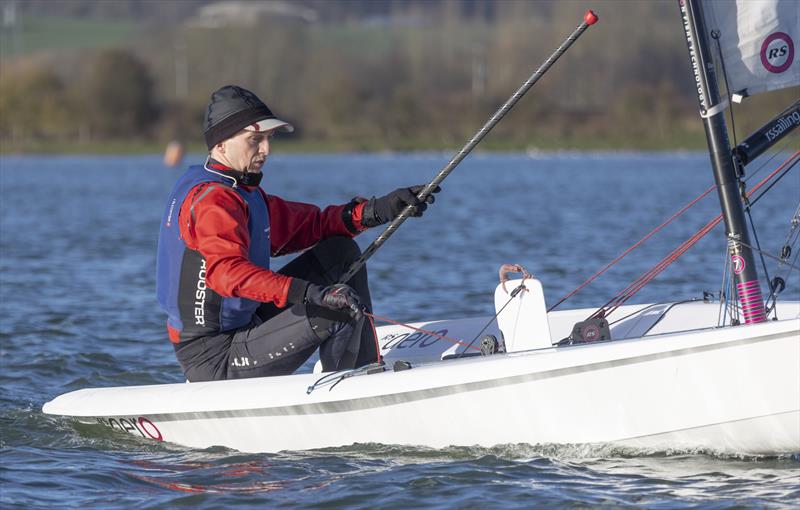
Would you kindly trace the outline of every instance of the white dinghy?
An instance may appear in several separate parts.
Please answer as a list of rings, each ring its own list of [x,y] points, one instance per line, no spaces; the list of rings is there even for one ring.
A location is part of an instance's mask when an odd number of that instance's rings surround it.
[[[458,445],[609,443],[653,450],[700,449],[722,452],[771,455],[800,452],[800,302],[777,301],[777,282],[771,282],[768,298],[762,297],[739,192],[741,169],[796,127],[783,119],[800,114],[799,101],[731,151],[724,122],[725,101],[719,97],[708,41],[712,29],[725,31],[730,16],[701,8],[699,0],[681,0],[680,4],[709,144],[728,242],[730,284],[721,301],[703,300],[626,305],[633,290],[597,309],[547,311],[541,281],[526,277],[499,285],[495,292],[496,316],[420,322],[408,326],[384,326],[377,329],[384,364],[344,372],[196,383],[85,389],[62,395],[44,405],[43,412],[107,426],[145,438],[200,448],[223,446],[247,452],[270,452],[331,447],[370,442],[438,447]],[[762,75],[753,83],[729,76],[728,90],[743,95],[800,83],[800,65],[790,60],[786,68],[794,77],[775,85]],[[754,34],[746,41],[782,41],[770,35],[777,32],[796,39],[799,35],[794,12],[794,25],[738,27]],[[779,2],[760,2],[758,8],[779,8]],[[738,16],[739,20],[764,20],[770,17]],[[785,63],[767,61],[775,71]],[[800,162],[798,152],[785,165]]]
[[[800,303],[780,303],[778,314],[794,318],[736,327],[717,327],[718,303],[696,302],[621,306],[614,315],[630,316],[611,329],[611,335],[635,335],[627,339],[560,347],[549,345],[567,336],[578,318],[585,318],[593,309],[552,312],[546,317],[551,331],[518,330],[512,340],[522,351],[419,363],[421,359],[464,352],[464,345],[452,350],[450,343],[396,326],[378,328],[385,358],[390,368],[396,360],[413,361],[379,373],[331,374],[321,381],[321,373],[243,380],[80,390],[63,395],[44,405],[45,413],[75,417],[84,422],[102,424],[148,438],[200,448],[221,445],[250,453],[319,448],[369,442],[428,446],[567,443],[614,443],[657,450],[702,448],[716,451],[767,454],[800,451]],[[488,318],[413,324],[419,328],[464,338],[473,337]],[[526,342],[546,344],[530,350]]]

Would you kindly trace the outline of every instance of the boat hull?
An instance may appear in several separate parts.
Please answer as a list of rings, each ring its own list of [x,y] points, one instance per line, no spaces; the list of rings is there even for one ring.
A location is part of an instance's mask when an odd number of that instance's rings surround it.
[[[322,386],[308,393],[308,388],[321,376],[314,374],[234,381],[82,390],[63,395],[44,405],[44,412],[76,417],[83,421],[108,425],[149,439],[169,441],[192,447],[224,446],[246,452],[269,452],[330,447],[369,442],[440,447],[457,445],[612,443],[654,450],[701,449],[731,453],[776,454],[800,452],[800,318],[732,328],[709,329],[564,348],[554,348],[440,362],[401,371],[351,377],[334,386]]]

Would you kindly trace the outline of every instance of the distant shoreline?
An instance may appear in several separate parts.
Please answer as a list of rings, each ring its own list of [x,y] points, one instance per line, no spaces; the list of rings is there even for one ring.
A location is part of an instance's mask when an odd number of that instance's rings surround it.
[[[640,140],[636,143],[622,143],[618,140],[585,140],[580,142],[572,140],[556,143],[550,141],[534,144],[525,144],[487,140],[481,143],[475,150],[482,152],[557,152],[565,151],[658,152],[693,151],[707,149],[704,137],[681,137],[680,143],[668,144],[661,140]],[[106,142],[70,143],[63,142],[45,143],[32,142],[15,144],[0,141],[0,155],[45,155],[49,154],[128,155],[163,154],[168,142],[132,141],[108,141]],[[438,144],[400,143],[393,147],[389,147],[381,143],[321,142],[278,140],[273,143],[273,152],[277,154],[316,153],[395,153],[432,152],[454,152],[460,149],[462,145]],[[207,152],[203,143],[192,143],[185,146],[186,152],[194,154]]]

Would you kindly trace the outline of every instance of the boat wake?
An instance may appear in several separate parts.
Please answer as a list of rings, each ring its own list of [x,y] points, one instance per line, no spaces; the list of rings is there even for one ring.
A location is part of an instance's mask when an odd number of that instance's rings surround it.
[[[526,462],[542,458],[568,462],[607,459],[705,457],[711,459],[751,462],[761,462],[769,460],[790,460],[800,462],[800,452],[789,452],[771,455],[757,455],[745,453],[726,452],[705,448],[681,448],[659,449],[627,446],[610,443],[562,444],[532,444],[518,443],[501,444],[489,447],[477,446],[454,446],[435,448],[418,445],[371,443],[356,443],[348,446],[292,451],[283,451],[273,454],[286,459],[326,456],[368,460],[373,459],[391,460],[395,464],[408,464],[472,460],[489,457],[510,461]],[[51,416],[31,410],[27,410],[17,418],[25,417],[38,423],[41,429],[43,424],[51,428],[73,433],[67,435],[71,447],[87,447],[101,451],[127,451],[176,453],[185,452],[196,452],[200,455],[243,455],[236,450],[220,446],[198,449],[167,442],[156,442],[98,424],[81,422],[72,418]]]
[[[310,452],[359,457],[392,458],[401,463],[405,461],[410,463],[452,460],[467,460],[490,456],[506,460],[527,462],[537,458],[545,458],[563,461],[600,459],[661,458],[696,456],[703,456],[712,459],[757,462],[776,459],[800,461],[800,453],[789,452],[777,455],[755,455],[743,453],[730,453],[701,448],[694,448],[661,450],[646,448],[623,446],[608,443],[586,444],[503,444],[490,447],[472,446],[453,446],[445,448],[431,448],[420,446],[395,445],[372,443],[362,443],[344,447],[310,450]]]

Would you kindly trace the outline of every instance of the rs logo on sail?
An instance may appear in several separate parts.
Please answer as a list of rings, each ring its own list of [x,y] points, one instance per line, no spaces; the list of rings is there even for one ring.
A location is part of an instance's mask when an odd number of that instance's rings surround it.
[[[774,32],[765,39],[762,45],[760,53],[761,62],[765,69],[772,73],[779,74],[790,68],[794,60],[794,43],[791,37],[785,32]]]
[[[204,258],[199,269],[196,292],[196,299],[194,306],[195,324],[204,326],[205,322],[204,307],[206,295],[206,262]]]

